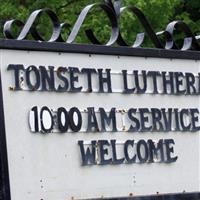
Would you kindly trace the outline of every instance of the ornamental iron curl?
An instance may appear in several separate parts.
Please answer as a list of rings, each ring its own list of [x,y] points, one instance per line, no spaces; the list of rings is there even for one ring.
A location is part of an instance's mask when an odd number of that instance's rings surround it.
[[[53,24],[53,31],[50,38],[47,42],[65,42],[69,44],[75,41],[80,29],[83,25],[84,21],[90,12],[94,8],[99,8],[106,13],[111,25],[111,30],[110,39],[104,45],[99,41],[91,29],[85,30],[85,34],[92,44],[111,46],[117,43],[119,46],[130,46],[134,48],[139,47],[143,44],[146,36],[148,36],[155,48],[166,49],[193,50],[200,50],[200,45],[198,41],[200,39],[200,35],[194,35],[188,25],[181,21],[174,21],[169,23],[164,31],[156,32],[154,31],[149,22],[142,11],[135,6],[131,6],[121,7],[121,0],[116,0],[113,4],[112,0],[104,0],[104,3],[97,3],[88,5],[82,10],[75,23],[67,39],[64,39],[61,34],[61,32],[64,28],[69,27],[69,24],[64,23],[60,23],[58,18],[56,14],[51,10],[46,8],[34,11],[28,18],[25,23],[19,20],[15,19],[7,21],[4,25],[3,31],[6,39],[26,40],[29,33],[35,41],[46,41],[42,36],[37,29],[37,21],[45,12]],[[119,26],[121,13],[128,11],[135,15],[140,23],[143,27],[146,33],[137,33],[135,41],[130,45],[128,45],[124,38],[122,36]],[[174,38],[174,32],[178,30],[186,35],[183,39],[182,47],[179,47]],[[13,30],[12,26],[16,26],[21,30],[17,38],[14,37]],[[161,37],[163,38],[161,42]]]

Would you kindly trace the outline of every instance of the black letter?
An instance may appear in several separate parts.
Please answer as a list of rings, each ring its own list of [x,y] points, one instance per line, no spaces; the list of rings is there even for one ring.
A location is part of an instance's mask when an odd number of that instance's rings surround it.
[[[99,92],[101,92],[101,93],[105,92],[104,89],[103,85],[105,84],[103,83],[107,84],[107,91],[108,93],[112,93],[111,81],[111,77],[110,73],[111,69],[106,69],[106,71],[107,77],[103,77],[103,69],[98,69],[99,77]]]
[[[148,74],[148,76],[152,77],[153,85],[153,94],[158,94],[157,85],[157,76],[160,76],[160,72],[156,71],[149,71]]]
[[[179,118],[179,113],[177,108],[174,109],[174,113],[175,117],[174,115],[175,119],[175,131],[180,131]]]
[[[82,164],[83,166],[91,164],[92,165],[96,164],[96,141],[91,141],[91,146],[92,146],[91,150],[88,146],[85,152],[85,150],[84,146],[83,141],[78,141],[78,143],[80,147],[81,154],[82,160]]]
[[[15,88],[13,89],[17,90],[21,90],[22,88],[20,86],[20,73],[19,75],[20,70],[24,71],[24,66],[19,64],[13,65],[15,64],[9,64],[7,70],[14,70],[15,82]]]
[[[47,91],[47,87],[46,83],[48,83],[48,86],[49,90],[54,91],[55,89],[54,73],[54,68],[53,66],[49,66],[48,68],[49,70],[49,74],[47,70],[44,66],[39,66],[40,72],[41,72],[42,88],[43,91]]]
[[[166,108],[162,108],[161,111],[162,111],[163,119],[165,126],[165,131],[168,132],[166,131],[171,131],[172,129],[172,108],[169,108],[168,111],[167,113],[165,109]],[[168,117],[167,119],[167,114],[168,113]]]
[[[78,82],[78,76],[75,76],[75,73],[80,73],[79,69],[75,67],[69,67],[68,70],[69,68],[70,82],[70,87],[71,85],[70,91],[73,92],[78,92],[82,90],[82,87],[75,87],[74,83],[77,82]]]
[[[162,72],[163,86],[163,93],[166,94],[174,94],[174,85],[173,76],[173,72],[169,72],[169,80],[166,79],[166,72]],[[170,87],[170,92],[167,92],[167,85],[171,86]]]
[[[146,142],[143,140],[139,140],[137,143],[137,152],[138,158],[140,162],[141,163],[145,163],[148,159],[149,154],[148,156],[149,153],[148,150],[148,146]],[[144,151],[142,154],[142,148]],[[143,145],[143,148],[142,147]]]
[[[198,94],[200,94],[200,73],[198,73]]]
[[[116,108],[112,108],[109,114],[109,115],[108,117],[104,109],[105,108],[99,108],[101,119],[101,123],[102,127],[101,131],[103,132],[107,130],[106,129],[105,121],[109,127],[110,123],[111,125],[111,120],[112,122],[112,131],[115,132],[117,131],[116,124],[116,117],[115,113],[116,114],[115,112]]]
[[[185,94],[186,90],[184,89],[181,90],[180,87],[181,86],[183,85],[183,80],[184,76],[182,72],[174,72],[176,85],[176,93],[179,94]]]
[[[58,108],[57,113],[57,117],[58,129],[62,132],[60,133],[67,132],[69,124],[69,117],[68,113],[65,108],[61,107],[59,108]],[[62,121],[62,113],[64,116],[64,124]]]
[[[196,94],[196,89],[194,85],[195,85],[195,76],[191,73],[185,73],[186,77],[186,86],[187,90],[186,94]],[[191,91],[192,89],[192,93]]]
[[[40,115],[41,127],[42,133],[50,133],[52,131],[54,124],[53,116],[49,108],[45,106],[41,108]],[[44,111],[48,112],[51,119],[50,126],[49,128],[45,127],[45,123],[43,122],[45,122],[43,116]]]
[[[128,110],[128,118],[135,123],[135,126],[132,125],[131,124],[129,129],[128,132],[132,132],[139,131],[140,127],[140,122],[137,118],[132,115],[135,114],[136,114],[137,110],[138,109],[134,109],[132,108]]]
[[[184,124],[184,115],[189,115],[189,113],[188,109],[182,109],[180,112],[180,123],[182,127],[183,131],[189,131],[191,126],[191,123],[190,123],[187,125]]]
[[[176,144],[175,143],[173,139],[167,139],[165,140],[164,141],[164,142],[166,146],[166,154],[167,158],[166,162],[169,163],[175,162],[176,161],[178,157],[177,156],[175,157],[171,157],[171,153],[175,152],[174,151],[174,148],[169,146],[172,144]]]
[[[74,132],[78,132],[81,128],[82,124],[82,117],[80,112],[78,108],[74,107],[70,109],[69,114],[69,118],[71,130]],[[77,115],[77,124],[75,124],[74,119],[74,113],[78,114]]]
[[[155,153],[156,159],[158,159],[160,154],[160,162],[164,162],[164,154],[163,145],[163,141],[161,138],[157,144],[156,146],[155,143],[151,140],[149,140],[147,141],[149,146],[149,162],[152,163],[154,162],[154,155]]]
[[[63,83],[63,87],[60,83],[58,86],[57,91],[62,92],[67,91],[68,87],[69,87],[69,83],[66,77],[62,75],[67,72],[67,68],[63,67],[59,67],[57,70],[57,76]]]
[[[123,93],[128,93],[126,94],[133,93],[135,89],[136,88],[128,88],[127,74],[127,70],[122,70],[123,77],[124,89]]]
[[[152,131],[163,131],[164,127],[163,129],[162,119],[162,115],[160,110],[156,108],[152,108],[151,110],[152,114],[152,122],[153,126]],[[158,128],[157,126],[158,124]]]
[[[145,114],[149,113],[149,109],[147,108],[141,108],[140,110],[139,108],[141,123],[141,127],[140,131],[143,132],[150,131],[152,128],[152,126],[148,127],[145,126],[145,123],[148,122],[149,122],[149,118],[147,115],[145,118]]]
[[[109,142],[106,140],[100,140],[98,141],[100,153],[100,164],[103,165],[110,164],[112,162],[112,158],[108,159],[104,159],[106,158],[103,156],[108,155],[108,149],[103,147],[108,146],[110,146]]]
[[[136,161],[136,155],[132,156],[134,157],[132,158],[129,157],[128,148],[130,146],[132,146],[132,150],[134,146],[134,140],[127,140],[124,145],[124,152],[125,158],[128,164],[135,163]]]
[[[195,132],[200,130],[200,126],[197,126],[196,123],[197,121],[199,124],[199,116],[198,118],[199,114],[199,110],[197,109],[190,109],[191,115],[192,127],[192,131],[194,131]],[[198,114],[198,116],[194,116],[197,114]]]
[[[40,86],[40,75],[39,70],[34,66],[32,65],[28,67],[25,72],[26,76],[26,80],[28,88],[31,90],[37,90]],[[35,83],[33,84],[32,85],[30,76],[31,72],[34,72],[35,78]]]
[[[143,88],[141,88],[139,81],[138,71],[133,71],[133,72],[135,76],[135,84],[137,91],[138,94],[142,94],[146,92],[147,86],[147,82],[146,71],[142,71],[142,76],[143,84]]]
[[[112,151],[113,155],[113,160],[112,164],[122,164],[124,160],[124,158],[118,159],[117,159],[116,144],[116,140],[111,140]]]
[[[94,130],[95,131],[99,131],[98,123],[97,120],[96,115],[94,109],[94,107],[89,107],[87,108],[88,112],[88,121],[87,132],[90,132]]]
[[[96,70],[94,69],[88,68],[84,68],[80,71],[83,73],[86,73],[87,75],[87,81],[88,85],[87,92],[92,92],[93,91],[92,88],[92,84],[91,77],[92,73],[96,73]]]

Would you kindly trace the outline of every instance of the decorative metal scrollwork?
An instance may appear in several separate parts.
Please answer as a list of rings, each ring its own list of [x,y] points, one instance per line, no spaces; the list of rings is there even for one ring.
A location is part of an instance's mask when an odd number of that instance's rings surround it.
[[[60,24],[57,16],[54,12],[49,9],[45,9],[42,9],[34,11],[29,17],[25,24],[19,20],[11,20],[7,21],[4,25],[4,34],[6,38],[10,39],[14,39],[12,32],[12,27],[14,23],[19,27],[23,27],[19,35],[16,39],[18,40],[22,40],[26,39],[27,35],[30,33],[35,40],[43,41],[45,40],[39,33],[36,28],[36,24],[35,23],[37,18],[38,18],[44,13],[46,13],[50,18],[52,22],[53,26],[53,32],[49,41],[49,42],[53,42],[57,41],[60,36],[61,32],[61,24]]]
[[[67,40],[67,43],[72,43],[75,39],[87,15],[92,8],[97,6],[104,10],[106,13],[111,23],[112,29],[111,29],[112,31],[111,36],[109,40],[106,44],[107,45],[113,45],[116,41],[118,37],[119,33],[118,27],[118,23],[114,7],[111,7],[109,3],[100,3],[95,4],[92,4],[88,6],[85,7],[80,14],[69,36]],[[88,38],[92,43],[97,44],[101,44],[97,38],[95,36],[92,30],[90,29],[89,29],[85,31]]]
[[[87,29],[85,33],[89,40],[94,44],[112,46],[110,45],[118,44],[119,46],[130,46],[134,48],[139,47],[144,43],[144,39],[148,36],[155,48],[168,49],[193,50],[200,50],[200,45],[198,41],[200,37],[199,35],[194,35],[188,26],[188,25],[181,21],[174,21],[168,24],[165,30],[156,33],[151,26],[144,14],[141,10],[134,6],[121,7],[121,0],[116,0],[113,4],[111,0],[104,0],[104,3],[97,3],[86,6],[81,12],[74,25],[68,37],[69,38],[64,39],[61,34],[61,30],[69,26],[68,24],[64,23],[60,23],[58,18],[56,14],[51,10],[46,8],[34,11],[29,17],[25,23],[19,20],[11,20],[7,21],[4,25],[4,34],[7,39],[13,39],[22,40],[27,39],[28,34],[31,34],[32,38],[37,41],[46,41],[42,36],[37,29],[37,25],[36,21],[39,19],[42,14],[46,13],[50,19],[53,25],[53,31],[51,36],[48,42],[65,42],[70,44],[74,42],[85,19],[89,13],[93,8],[97,7],[105,12],[110,22],[111,26],[111,32],[109,41],[106,42],[106,44],[102,44],[97,38],[91,29]],[[122,36],[119,26],[121,13],[128,11],[135,15],[143,27],[146,33],[138,33],[134,42],[130,45],[128,45],[124,38]],[[179,47],[174,38],[175,29],[185,34],[183,41],[182,47]],[[16,26],[21,30],[16,39],[13,33],[12,26]],[[161,36],[165,39],[161,41]]]

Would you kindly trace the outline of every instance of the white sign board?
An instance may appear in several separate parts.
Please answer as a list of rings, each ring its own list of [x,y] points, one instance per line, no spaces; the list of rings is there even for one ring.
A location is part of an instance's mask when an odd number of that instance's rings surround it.
[[[11,199],[16,200],[57,200],[122,197],[189,192],[198,192],[200,188],[200,137],[199,133],[200,119],[199,111],[200,107],[200,61],[179,59],[157,58],[89,54],[7,50],[1,50],[1,74],[4,112]]]

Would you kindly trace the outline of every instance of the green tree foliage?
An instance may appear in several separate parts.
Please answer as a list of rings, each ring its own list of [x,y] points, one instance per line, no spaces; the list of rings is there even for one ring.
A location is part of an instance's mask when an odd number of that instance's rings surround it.
[[[176,12],[175,10],[174,18],[179,19],[177,20],[182,20],[189,25],[192,30],[195,34],[200,34],[200,1],[196,0],[181,0],[179,4],[179,7],[176,7]]]
[[[71,29],[82,9],[87,5],[93,3],[99,3],[103,0],[0,0],[0,18],[1,26],[0,37],[3,38],[2,29],[4,22],[9,19],[19,19],[25,22],[28,17],[34,10],[47,7],[53,10],[58,15],[60,22],[65,22],[69,25],[63,30],[63,37],[66,39],[69,34]],[[165,29],[166,25],[173,20],[182,20],[189,24],[193,32],[198,33],[200,32],[200,1],[194,0],[186,1],[188,0],[124,0],[121,5],[124,6],[132,5],[141,9],[149,21],[154,30],[157,32]],[[87,17],[75,42],[82,43],[90,43],[84,33],[85,29],[91,28],[100,41],[106,42],[110,36],[110,23],[105,13],[99,10],[101,8],[94,8]],[[145,32],[135,15],[129,12],[124,12],[121,17],[120,22],[120,28],[123,36],[129,44],[133,43],[136,34],[140,32]],[[37,28],[47,40],[51,34],[52,26],[48,17],[44,15],[40,18],[40,22]],[[147,37],[145,45],[152,46]],[[15,32],[19,32],[20,30],[15,29]],[[28,39],[31,39],[30,35]]]

